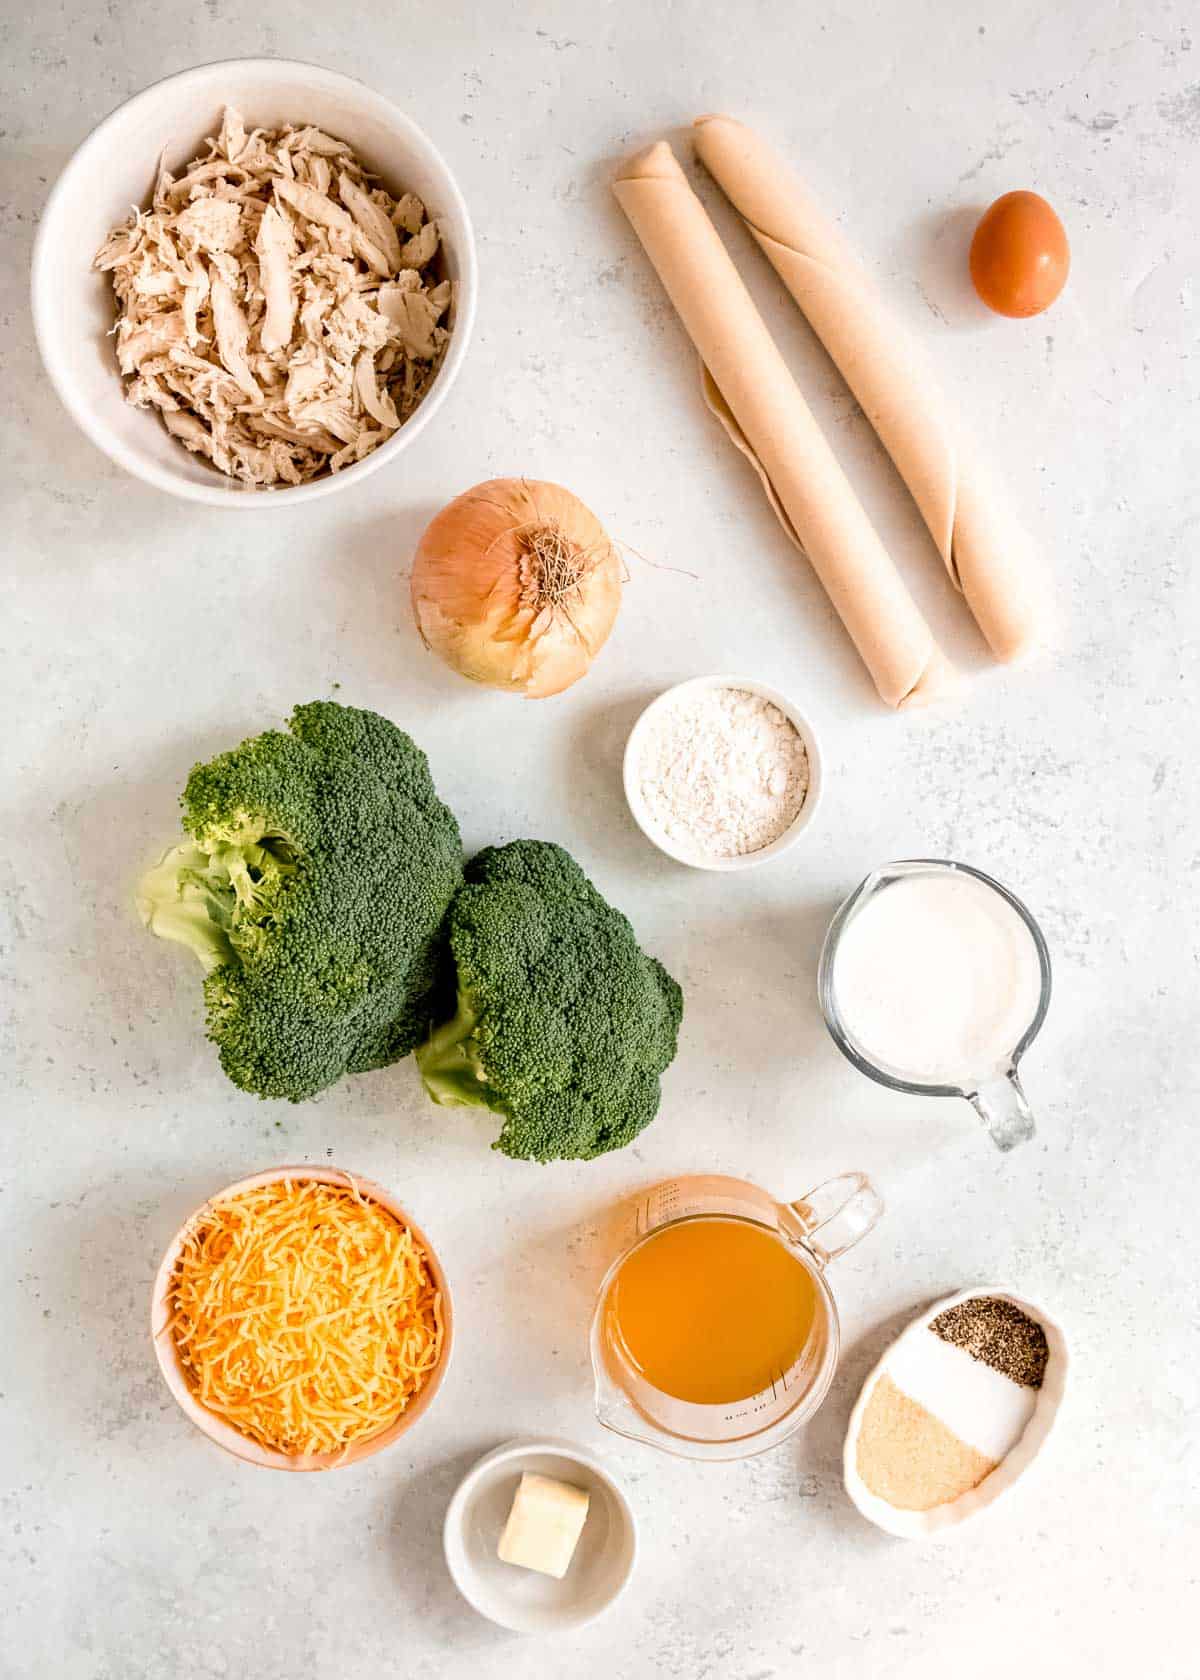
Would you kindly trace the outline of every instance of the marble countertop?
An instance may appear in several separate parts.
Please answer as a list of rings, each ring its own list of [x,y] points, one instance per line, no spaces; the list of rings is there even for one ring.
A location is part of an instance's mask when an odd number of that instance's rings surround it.
[[[521,1680],[550,1673],[642,1680],[881,1680],[1194,1673],[1200,1397],[1196,1350],[1198,1037],[1200,588],[1197,313],[1200,62],[1190,7],[1173,0],[789,5],[586,3],[335,8],[301,0],[210,0],[195,6],[71,0],[5,14],[3,40],[3,519],[3,1206],[0,1670],[12,1680],[353,1679]],[[178,503],[127,478],[76,431],[40,372],[26,305],[30,243],[49,184],[104,113],[155,78],[197,62],[255,53],[303,58],[359,75],[399,101],[444,149],[476,218],[483,276],[477,337],[452,399],[417,446],[351,494],[250,519]],[[659,1121],[625,1154],[543,1170],[492,1154],[488,1117],[430,1109],[408,1065],[352,1080],[306,1107],[255,1103],[225,1083],[203,1038],[194,974],[134,924],[130,881],[172,829],[186,768],[333,688],[398,720],[423,743],[470,846],[532,832],[570,846],[686,986],[688,1020]],[[969,686],[958,703],[911,718],[880,709],[822,594],[701,403],[693,357],[607,187],[616,160],[635,146],[719,108],[761,125],[837,212],[954,393],[1042,547],[1060,606],[1056,651],[1021,672],[994,669],[858,409],[709,185],[704,194],[861,496]],[[456,1286],[459,1346],[444,1394],[411,1436],[358,1470],[292,1480],[230,1462],[187,1425],[157,1376],[145,1326],[155,1263],[183,1215],[222,1183],[279,1160],[336,1161],[392,1185],[433,1234]],[[629,1189],[684,1170],[732,1172],[791,1196],[848,1167],[867,1170],[888,1202],[887,1221],[835,1270],[846,1348],[830,1399],[810,1426],[774,1453],[733,1466],[688,1465],[606,1434],[593,1420],[584,1333],[612,1204]],[[862,1080],[827,1040],[814,1000],[815,955],[834,904],[870,867],[891,856],[955,856],[1002,875],[1043,920],[1057,971],[1051,1016],[1025,1067],[1037,1141],[1002,1159],[964,1105],[895,1095]],[[938,1549],[894,1542],[862,1521],[840,1486],[841,1437],[862,1378],[898,1327],[937,1296],[984,1278],[1046,1301],[1070,1331],[1077,1361],[1060,1435],[1037,1483]],[[428,657],[413,630],[403,578],[422,523],[467,484],[512,471],[571,485],[630,547],[629,584],[616,634],[585,683],[544,705],[472,690]],[[795,694],[821,731],[828,777],[821,820],[785,861],[735,879],[676,868],[641,839],[620,797],[621,746],[639,707],[668,682],[721,667],[759,676]],[[491,1445],[528,1432],[560,1434],[598,1449],[628,1488],[641,1526],[641,1564],[621,1609],[557,1646],[518,1640],[474,1616],[445,1574],[439,1525],[456,1480]],[[986,317],[964,287],[965,242],[979,209],[1016,185],[1042,190],[1066,220],[1075,259],[1069,289],[1050,314],[1023,324]]]

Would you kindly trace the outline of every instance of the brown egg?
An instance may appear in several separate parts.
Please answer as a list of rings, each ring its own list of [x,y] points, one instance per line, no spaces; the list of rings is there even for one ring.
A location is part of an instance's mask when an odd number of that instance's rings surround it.
[[[973,236],[969,258],[972,281],[980,298],[991,310],[1009,317],[1029,317],[1041,313],[1055,301],[1065,285],[1070,265],[1070,252],[1065,229],[1052,207],[1035,192],[1014,190],[997,199],[982,217]]]

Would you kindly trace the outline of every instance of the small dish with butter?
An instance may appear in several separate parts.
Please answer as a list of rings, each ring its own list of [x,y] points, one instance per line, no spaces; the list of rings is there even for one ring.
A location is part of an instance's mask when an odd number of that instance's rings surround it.
[[[620,1596],[633,1572],[637,1552],[636,1523],[626,1495],[597,1458],[584,1449],[552,1438],[509,1442],[484,1456],[460,1483],[447,1509],[443,1533],[446,1563],[459,1591],[479,1614],[517,1633],[568,1632],[594,1619]]]

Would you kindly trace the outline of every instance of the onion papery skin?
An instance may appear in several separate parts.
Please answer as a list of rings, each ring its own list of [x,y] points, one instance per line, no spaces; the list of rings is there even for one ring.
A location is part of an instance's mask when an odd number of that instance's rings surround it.
[[[461,494],[434,518],[420,540],[412,571],[412,602],[419,630],[428,647],[467,679],[535,699],[561,693],[584,675],[610,633],[620,605],[624,573],[620,557],[600,522],[571,492],[553,482],[495,478]],[[548,569],[542,560],[548,546],[554,562]]]

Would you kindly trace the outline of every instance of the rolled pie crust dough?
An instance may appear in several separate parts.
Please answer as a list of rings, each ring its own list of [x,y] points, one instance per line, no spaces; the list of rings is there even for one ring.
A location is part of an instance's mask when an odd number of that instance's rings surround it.
[[[718,115],[695,120],[696,153],[738,211],[839,369],[907,485],[948,570],[996,657],[1007,662],[1027,654],[1040,641],[1046,615],[1045,597],[1028,538],[987,478],[902,326],[889,315],[843,236],[773,150],[754,132],[730,117]]]
[[[666,142],[658,142],[626,164],[613,187],[702,360],[708,399],[759,474],[789,534],[803,548],[885,702],[892,707],[923,705],[955,686],[954,673],[900,577],[819,428],[714,227]]]

